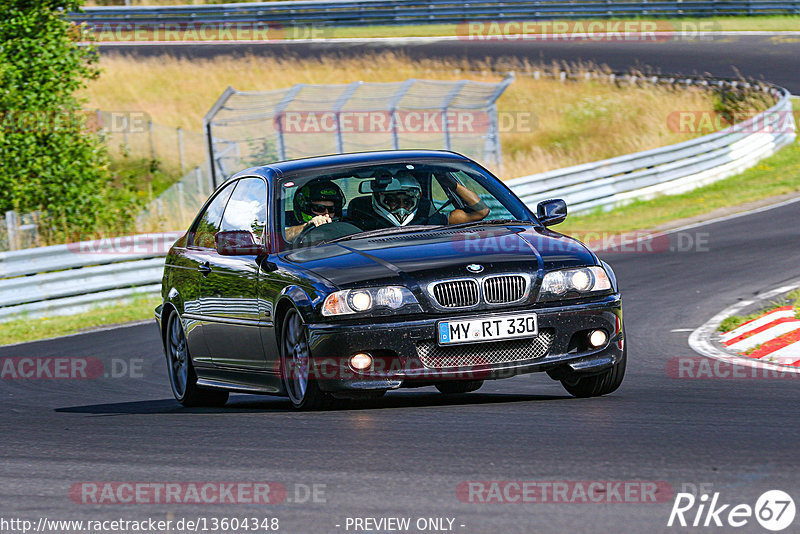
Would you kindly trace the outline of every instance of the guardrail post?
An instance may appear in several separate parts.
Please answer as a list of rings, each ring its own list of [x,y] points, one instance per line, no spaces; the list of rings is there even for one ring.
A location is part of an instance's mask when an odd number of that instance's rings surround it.
[[[178,144],[179,158],[180,170],[183,175],[184,171],[184,153],[183,134],[182,130],[179,126],[177,129],[177,140]]]
[[[200,196],[204,196],[205,194],[205,189],[203,183],[203,179],[202,170],[199,165],[196,169],[196,176],[198,192]]]
[[[177,192],[178,196],[178,206],[179,212],[178,217],[182,222],[185,215],[185,208],[184,189],[184,185],[182,181],[178,181],[176,185]]]
[[[283,127],[283,114],[286,109],[305,86],[305,84],[297,84],[290,88],[279,103],[275,107],[274,112],[276,141],[276,145],[278,156],[280,160],[286,160],[287,158]]]
[[[125,149],[126,153],[130,151],[129,136],[129,125],[127,115],[123,115],[123,142]]]
[[[447,115],[449,107],[452,102],[461,91],[466,84],[466,80],[462,80],[445,96],[440,107],[441,111],[442,128],[444,139],[444,149],[449,151],[451,148],[451,142]]]
[[[19,221],[17,213],[13,210],[11,210],[6,212],[5,216],[8,238],[9,250],[17,250],[20,248],[19,229]]]
[[[341,110],[362,83],[360,80],[349,84],[334,104],[333,109],[336,119],[336,141],[337,153],[344,153],[343,140],[343,135],[341,125]]]
[[[154,128],[152,120],[148,120],[149,140],[151,161],[156,160],[156,152],[154,138]]]
[[[390,118],[390,124],[392,139],[392,143],[393,149],[398,150],[399,148],[399,138],[397,128],[396,108],[400,101],[410,89],[416,81],[416,79],[409,79],[404,81],[396,93],[391,98],[388,106],[388,110]]]

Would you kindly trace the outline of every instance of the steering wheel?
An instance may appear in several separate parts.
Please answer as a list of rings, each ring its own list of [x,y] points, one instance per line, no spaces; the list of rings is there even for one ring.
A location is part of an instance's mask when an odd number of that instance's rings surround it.
[[[427,224],[433,216],[434,216],[438,214],[444,209],[450,205],[454,204],[453,203],[452,199],[448,199],[447,202],[446,202],[435,211],[434,212],[429,214],[422,222],[422,224]]]
[[[320,242],[357,233],[362,232],[361,228],[347,222],[337,221],[331,222],[316,226],[310,224],[303,229],[293,241],[294,248],[300,248],[314,245]]]

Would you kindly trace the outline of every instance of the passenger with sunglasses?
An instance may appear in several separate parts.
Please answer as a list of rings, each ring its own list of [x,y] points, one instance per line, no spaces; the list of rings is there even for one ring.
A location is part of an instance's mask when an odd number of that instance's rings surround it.
[[[311,181],[298,188],[294,195],[293,208],[295,218],[300,224],[286,228],[286,239],[290,241],[297,237],[301,232],[310,226],[316,227],[332,222],[341,218],[345,197],[339,186],[330,180],[321,179]]]

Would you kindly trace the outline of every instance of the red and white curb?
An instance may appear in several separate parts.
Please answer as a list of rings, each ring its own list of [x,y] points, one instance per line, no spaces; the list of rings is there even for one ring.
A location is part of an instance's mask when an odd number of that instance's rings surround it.
[[[707,357],[738,365],[782,372],[800,373],[800,320],[796,319],[794,310],[789,306],[778,308],[743,324],[733,330],[719,335],[717,331],[719,324],[725,319],[754,304],[781,296],[797,288],[800,284],[800,279],[760,295],[754,299],[741,301],[721,311],[704,324],[692,332],[689,338],[689,345],[696,352]],[[716,338],[725,348],[721,348],[713,342]]]
[[[731,350],[751,358],[787,365],[800,366],[800,321],[795,316],[795,311],[792,306],[784,306],[768,312],[757,318],[742,324],[735,329],[724,333],[720,336],[720,342]]]

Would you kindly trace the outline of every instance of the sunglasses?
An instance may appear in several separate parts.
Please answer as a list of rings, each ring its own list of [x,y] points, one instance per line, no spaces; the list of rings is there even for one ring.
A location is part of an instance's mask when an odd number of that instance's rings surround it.
[[[311,203],[310,208],[313,213],[321,215],[328,213],[334,214],[336,211],[336,206],[334,205],[328,206],[330,205],[315,203]]]
[[[382,199],[384,204],[390,207],[395,208],[401,207],[408,209],[413,208],[417,202],[417,198],[403,194],[385,194]]]

